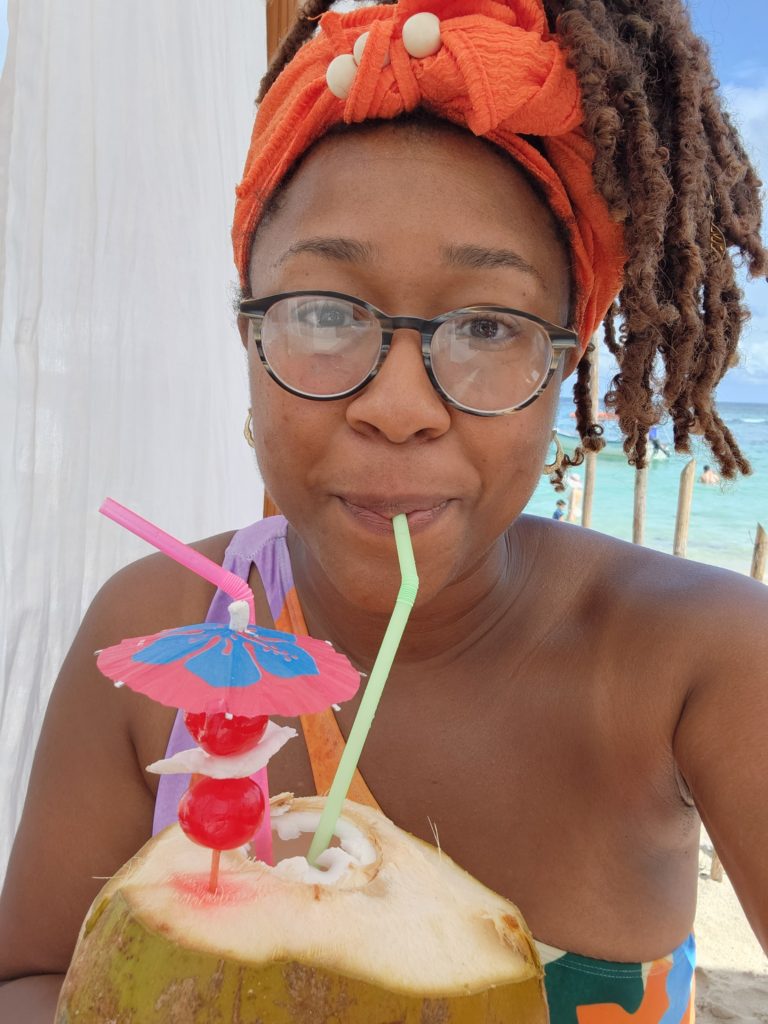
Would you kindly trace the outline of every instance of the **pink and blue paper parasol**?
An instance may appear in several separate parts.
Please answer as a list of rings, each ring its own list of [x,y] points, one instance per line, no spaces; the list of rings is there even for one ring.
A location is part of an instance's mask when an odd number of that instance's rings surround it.
[[[317,712],[355,695],[361,678],[348,660],[325,642],[248,624],[245,602],[230,604],[230,625],[198,624],[165,630],[152,636],[128,639],[99,653],[97,665],[106,676],[162,704],[196,712],[223,712],[238,716],[274,715],[293,716]]]

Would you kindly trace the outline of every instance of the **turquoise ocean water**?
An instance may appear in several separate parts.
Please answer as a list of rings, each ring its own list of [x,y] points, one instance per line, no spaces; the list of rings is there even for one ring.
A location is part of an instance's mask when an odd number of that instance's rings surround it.
[[[695,485],[690,524],[687,558],[749,574],[757,522],[768,528],[768,405],[720,403],[718,409],[752,464],[753,476],[716,486]],[[631,542],[634,492],[634,469],[613,453],[598,458],[592,528]],[[652,462],[649,467],[645,538],[645,546],[672,553],[680,474],[689,458],[673,454],[669,460]],[[526,508],[529,513],[551,517],[558,496],[544,477]],[[558,429],[566,434],[575,433],[571,401],[562,400],[559,412]],[[715,463],[705,446],[697,440],[694,444],[698,478],[705,464]],[[661,425],[658,438],[672,451],[670,427]],[[607,422],[605,436],[607,440],[618,440],[619,434],[615,424]],[[584,466],[578,470],[584,476]]]

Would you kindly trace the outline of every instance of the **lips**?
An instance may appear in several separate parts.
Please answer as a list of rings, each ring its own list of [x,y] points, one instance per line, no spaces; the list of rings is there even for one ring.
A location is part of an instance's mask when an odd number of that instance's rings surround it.
[[[346,511],[361,524],[379,533],[392,533],[391,521],[396,515],[403,514],[407,516],[409,527],[412,531],[425,528],[441,517],[452,504],[453,500],[442,495],[400,495],[388,497],[354,494],[356,495],[341,495],[340,499]]]

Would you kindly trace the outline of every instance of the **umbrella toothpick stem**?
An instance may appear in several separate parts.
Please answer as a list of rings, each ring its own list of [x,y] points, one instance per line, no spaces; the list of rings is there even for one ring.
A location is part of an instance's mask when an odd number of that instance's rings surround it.
[[[211,867],[208,886],[208,891],[211,893],[215,893],[218,885],[219,867],[220,863],[221,851],[217,850],[212,850],[211,861]]]

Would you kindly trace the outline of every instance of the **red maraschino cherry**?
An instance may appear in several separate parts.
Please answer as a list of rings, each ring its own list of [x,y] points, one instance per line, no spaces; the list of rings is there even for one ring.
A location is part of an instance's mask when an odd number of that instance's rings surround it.
[[[251,839],[263,818],[265,803],[261,788],[249,778],[218,779],[203,777],[191,785],[180,801],[178,811],[179,824],[189,838],[200,845],[215,850],[231,850],[243,845]]]
[[[202,712],[198,713],[187,712],[184,716],[185,725],[192,736],[201,748],[211,755],[224,756],[245,752],[256,746],[263,736],[268,722],[268,716],[263,715],[254,717],[238,716],[229,717],[223,712],[209,713]]]

